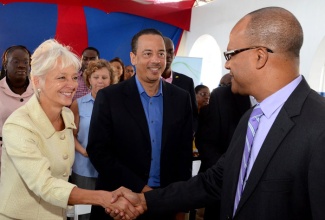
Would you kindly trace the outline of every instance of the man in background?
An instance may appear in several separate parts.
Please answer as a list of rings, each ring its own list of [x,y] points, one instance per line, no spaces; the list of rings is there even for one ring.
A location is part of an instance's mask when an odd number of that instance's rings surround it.
[[[209,168],[213,166],[227,150],[239,121],[242,116],[251,106],[249,95],[241,95],[232,93],[231,88],[231,76],[228,72],[220,79],[220,86],[212,91],[210,98],[209,104],[201,109],[199,116],[199,124],[195,142],[200,156],[201,164],[199,172],[204,172]],[[220,203],[216,201],[216,203],[205,208],[204,215],[204,220],[218,220],[220,215]]]
[[[174,43],[173,42],[170,38],[164,36],[164,40],[167,54],[166,61],[166,68],[162,74],[162,78],[167,82],[177,86],[183,89],[189,93],[191,98],[191,102],[193,114],[193,131],[196,132],[197,127],[198,113],[198,109],[196,100],[196,96],[194,88],[194,84],[193,79],[183,74],[173,71],[172,72],[171,66],[173,61],[175,57]]]
[[[74,100],[85,95],[89,93],[90,91],[85,82],[86,78],[87,77],[83,75],[84,70],[87,68],[89,62],[94,60],[98,60],[100,56],[99,52],[96,48],[92,47],[88,47],[83,50],[81,60],[82,66],[78,74],[78,87],[74,96],[73,99]]]

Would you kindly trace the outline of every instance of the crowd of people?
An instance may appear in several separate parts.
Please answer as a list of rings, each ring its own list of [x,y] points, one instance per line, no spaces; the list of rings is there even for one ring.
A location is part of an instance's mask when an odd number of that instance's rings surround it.
[[[252,12],[241,18],[231,31],[227,50],[224,54],[226,60],[225,67],[230,72],[220,79],[219,87],[212,91],[205,85],[194,86],[193,79],[181,73],[173,71],[171,67],[175,54],[173,41],[155,29],[144,29],[134,35],[131,42],[130,60],[132,65],[125,66],[119,56],[109,60],[101,59],[99,50],[93,47],[85,48],[80,58],[68,47],[52,39],[46,40],[31,54],[24,45],[10,46],[3,54],[0,87],[0,143],[2,147],[0,181],[0,219],[65,219],[67,205],[92,204],[92,212],[79,218],[96,220],[108,219],[173,220],[185,220],[187,213],[197,210],[202,214],[196,218],[205,220],[232,219],[269,220],[278,219],[323,219],[322,206],[325,195],[324,185],[325,129],[325,100],[310,88],[299,72],[300,49],[303,42],[303,33],[300,23],[292,13],[280,7],[267,7]],[[197,150],[201,165],[198,175],[192,177],[193,152]],[[195,215],[190,215],[191,220],[196,219]]]

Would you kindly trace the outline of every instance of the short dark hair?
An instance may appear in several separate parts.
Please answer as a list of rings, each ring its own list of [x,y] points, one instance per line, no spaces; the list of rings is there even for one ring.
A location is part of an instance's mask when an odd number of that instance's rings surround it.
[[[82,54],[87,50],[92,50],[96,52],[99,60],[100,58],[100,54],[99,50],[94,47],[89,47],[85,48],[82,52]]]
[[[198,91],[199,93],[202,89],[209,88],[207,86],[200,84],[202,85],[197,85],[195,88],[195,93],[198,94]]]
[[[152,28],[148,28],[150,29],[144,29],[139,32],[133,36],[131,43],[131,51],[135,54],[136,54],[138,41],[139,37],[143,35],[160,35],[164,41],[164,36],[162,34],[159,30]]]

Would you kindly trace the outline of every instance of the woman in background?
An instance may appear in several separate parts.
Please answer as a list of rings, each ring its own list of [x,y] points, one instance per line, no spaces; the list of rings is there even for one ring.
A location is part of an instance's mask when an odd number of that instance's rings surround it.
[[[5,76],[0,82],[0,143],[0,166],[1,168],[2,134],[2,128],[4,123],[11,113],[18,108],[26,103],[29,99],[34,93],[29,77],[30,71],[30,59],[31,55],[28,49],[24,46],[21,45],[12,46],[7,48],[3,55],[2,60],[2,68],[1,73]],[[1,170],[0,173],[1,176]]]
[[[113,70],[114,76],[114,82],[111,84],[115,84],[124,81],[124,75],[125,69],[123,61],[118,57],[115,57],[115,58],[109,61]]]
[[[199,85],[195,87],[196,98],[198,105],[198,111],[200,111],[201,107],[205,106],[209,104],[210,95],[210,91],[208,87],[204,85]]]
[[[91,116],[94,103],[97,93],[99,90],[110,85],[113,80],[113,75],[112,70],[108,61],[102,59],[98,60],[89,62],[88,66],[85,70],[84,73],[86,77],[86,84],[90,89],[90,93],[84,96],[79,98],[73,102],[70,108],[74,115],[74,121],[77,128],[74,130],[75,150],[76,150],[75,159],[72,169],[71,182],[75,184],[79,187],[85,189],[95,189],[96,181],[98,174],[89,159],[86,151],[86,147],[88,143],[88,134]],[[83,219],[89,219],[90,215],[83,215],[78,218]]]
[[[98,191],[81,189],[67,181],[73,164],[75,151],[74,144],[73,130],[75,126],[73,114],[70,109],[64,106],[70,106],[77,87],[78,70],[80,69],[80,59],[66,47],[53,40],[47,40],[38,47],[32,55],[31,70],[31,78],[35,93],[26,104],[12,113],[3,126],[3,139],[2,174],[0,178],[0,220],[15,219],[42,219],[61,220],[66,218],[66,205],[83,204],[99,205],[104,208],[111,207],[111,193],[106,191]],[[124,210],[129,216],[134,217],[133,213],[137,213],[133,206],[128,206],[124,199],[112,209]]]

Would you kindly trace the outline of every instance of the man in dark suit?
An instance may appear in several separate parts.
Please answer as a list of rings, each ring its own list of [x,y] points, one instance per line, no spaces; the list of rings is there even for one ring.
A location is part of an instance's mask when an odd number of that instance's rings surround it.
[[[200,172],[203,172],[215,164],[221,156],[226,152],[238,123],[243,114],[251,107],[250,99],[248,95],[243,96],[238,94],[231,93],[231,86],[222,86],[213,90],[210,96],[209,105],[203,107],[200,112],[199,117],[199,124],[195,139],[196,145],[199,151],[201,161]]]
[[[247,95],[242,96],[242,95],[232,93],[231,89],[231,77],[229,73],[227,73],[220,80],[220,86],[212,91],[210,98],[209,105],[203,107],[200,112],[199,117],[199,124],[195,139],[197,149],[198,147],[201,163],[199,172],[203,172],[214,165],[225,152],[226,152],[238,123],[243,114],[251,107],[250,97]],[[204,220],[215,220],[219,219],[220,211],[220,203],[218,203],[205,207],[204,216]],[[227,79],[230,79],[229,83]]]
[[[166,64],[166,52],[163,37],[160,32],[154,29],[145,29],[136,34],[131,41],[132,52],[130,52],[131,62],[135,66],[137,74],[130,79],[119,84],[110,86],[98,92],[94,105],[90,127],[87,151],[90,159],[99,174],[96,189],[112,191],[123,185],[135,192],[144,192],[155,188],[164,187],[173,182],[187,180],[191,177],[192,160],[192,114],[190,97],[187,92],[160,79]],[[110,218],[100,206],[93,206],[90,219],[105,219]],[[157,215],[143,216],[139,219],[160,219],[164,220],[173,219],[176,213],[172,215]]]
[[[163,189],[155,190],[142,194],[124,193],[124,189],[120,189],[116,194],[128,197],[134,204],[145,208],[150,212],[166,212],[201,207],[221,199],[221,212],[220,219],[255,220],[289,220],[324,219],[325,186],[325,100],[309,87],[304,77],[299,74],[299,55],[303,40],[303,32],[300,24],[293,14],[283,8],[275,7],[267,7],[250,13],[242,18],[231,31],[228,47],[228,51],[224,53],[227,61],[225,65],[232,76],[232,91],[245,95],[251,95],[255,97],[262,112],[259,122],[259,126],[254,138],[248,164],[242,166],[246,133],[248,129],[248,123],[252,110],[245,113],[238,125],[226,154],[211,168],[186,182],[174,183]],[[247,169],[246,178],[239,176],[243,167]],[[244,184],[244,188],[239,188],[240,184]]]
[[[173,61],[175,57],[175,52],[174,45],[173,41],[169,38],[164,36],[164,40],[166,49],[166,67],[163,73],[162,72],[162,76],[165,81],[177,86],[183,89],[188,92],[189,92],[191,98],[191,102],[193,114],[193,121],[194,131],[195,133],[197,129],[198,119],[198,108],[196,100],[196,96],[194,88],[194,84],[193,79],[183,74],[173,71],[172,72],[171,66]]]

